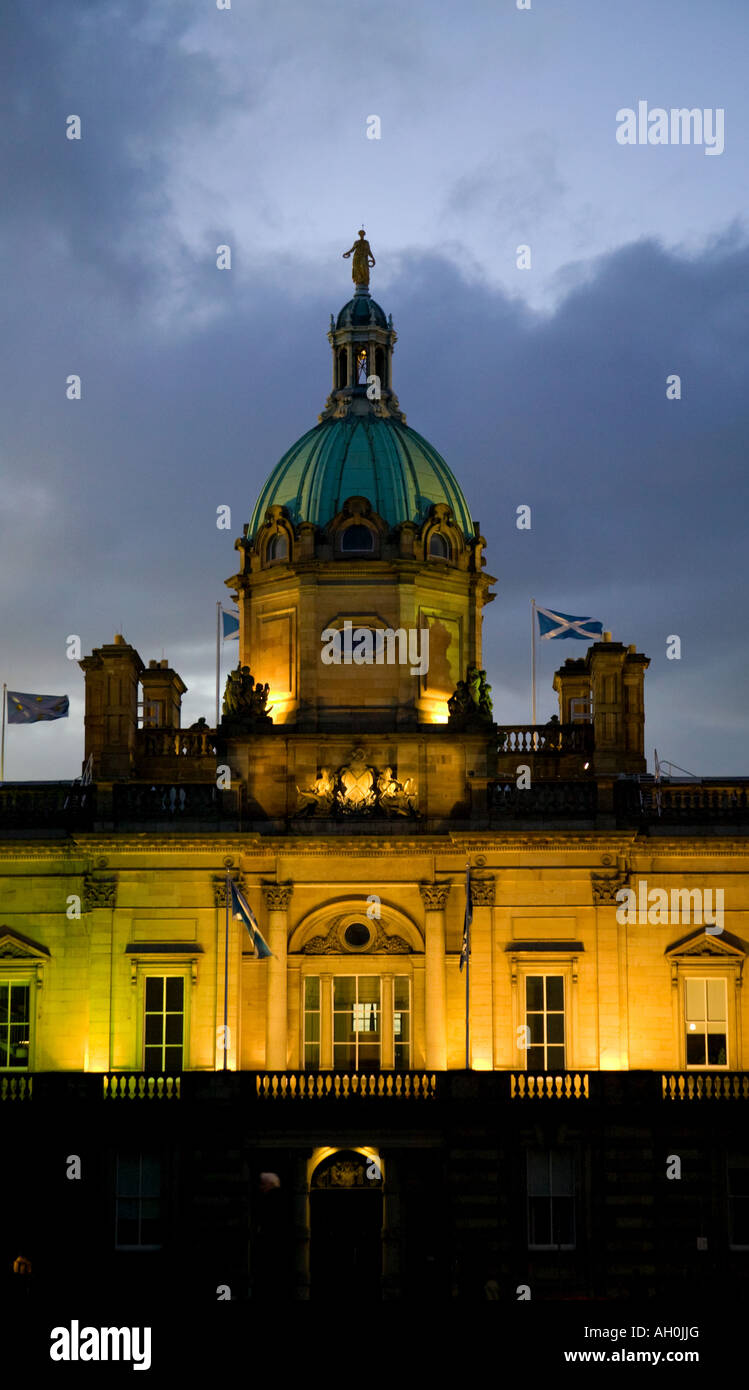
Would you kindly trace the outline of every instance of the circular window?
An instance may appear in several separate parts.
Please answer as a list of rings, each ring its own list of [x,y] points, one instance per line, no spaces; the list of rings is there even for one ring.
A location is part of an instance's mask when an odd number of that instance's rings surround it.
[[[349,924],[344,933],[344,938],[347,944],[351,947],[360,949],[369,944],[370,940],[370,932],[368,927],[362,923],[357,923]]]

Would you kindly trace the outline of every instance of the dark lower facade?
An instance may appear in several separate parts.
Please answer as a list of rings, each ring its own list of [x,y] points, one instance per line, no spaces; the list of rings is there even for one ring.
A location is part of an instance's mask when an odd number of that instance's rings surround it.
[[[749,1287],[749,1074],[601,1072],[582,1075],[487,1072],[361,1076],[192,1072],[175,1079],[59,1073],[2,1079],[2,1277],[4,1304],[53,1298],[56,1290],[83,1295],[97,1288],[147,1304],[164,1293],[198,1300],[320,1301],[354,1296],[367,1301],[668,1299],[689,1280],[690,1293],[710,1301],[729,1280],[734,1293]]]

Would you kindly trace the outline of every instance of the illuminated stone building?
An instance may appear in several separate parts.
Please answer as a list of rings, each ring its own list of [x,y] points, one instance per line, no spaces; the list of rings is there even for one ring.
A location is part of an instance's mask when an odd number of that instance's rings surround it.
[[[219,728],[180,726],[184,682],[165,660],[147,662],[119,635],[84,658],[86,784],[6,785],[0,793],[0,1114],[15,1140],[3,1146],[5,1191],[19,1194],[4,1233],[3,1270],[24,1255],[40,1287],[62,1277],[85,1287],[92,1267],[146,1292],[165,1282],[235,1297],[321,1298],[352,1284],[373,1298],[482,1297],[488,1280],[509,1300],[525,1285],[535,1298],[660,1294],[685,1273],[707,1288],[716,1267],[740,1282],[749,1256],[749,1004],[741,987],[749,933],[747,785],[743,781],[653,782],[644,758],[644,656],[607,635],[557,671],[558,723],[504,726],[482,683],[482,607],[494,597],[479,528],[451,468],[407,422],[393,389],[394,327],[370,294],[367,274],[330,327],[333,384],[318,424],[293,445],[270,474],[241,538],[229,589],[239,607],[240,673]],[[227,871],[252,906],[273,956],[256,960],[245,926],[232,916],[225,954]],[[617,891],[644,887],[669,896],[645,921],[619,922]],[[461,958],[469,865],[472,903],[469,1030]],[[83,1180],[66,1178],[67,1156],[80,1156]]]

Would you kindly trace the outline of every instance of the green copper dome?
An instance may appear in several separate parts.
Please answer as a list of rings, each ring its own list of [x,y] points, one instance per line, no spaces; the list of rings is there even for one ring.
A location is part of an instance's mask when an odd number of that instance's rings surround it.
[[[467,503],[451,469],[427,440],[400,420],[367,414],[325,420],[304,434],[284,455],[261,490],[248,530],[248,539],[255,535],[270,505],[286,506],[293,523],[308,522],[323,526],[339,513],[348,497],[363,496],[391,527],[405,521],[422,524],[434,503],[447,503],[464,535],[470,539],[475,535]]]

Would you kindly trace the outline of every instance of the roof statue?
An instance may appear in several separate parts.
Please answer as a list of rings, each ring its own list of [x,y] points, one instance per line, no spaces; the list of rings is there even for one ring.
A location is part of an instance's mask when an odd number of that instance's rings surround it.
[[[369,271],[376,263],[365,234],[363,227],[358,233],[360,240],[353,245],[347,252],[342,253],[343,258],[349,258],[353,253],[352,276],[355,285],[369,287]]]

